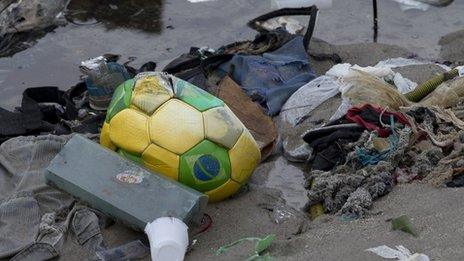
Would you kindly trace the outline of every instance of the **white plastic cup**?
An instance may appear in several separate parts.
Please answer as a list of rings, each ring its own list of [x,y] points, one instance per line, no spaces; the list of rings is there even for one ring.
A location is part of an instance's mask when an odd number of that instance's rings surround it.
[[[171,217],[161,217],[146,225],[145,232],[148,236],[150,247],[152,261],[182,261],[184,259],[188,244],[188,229],[187,225],[177,218]]]
[[[296,8],[309,7],[315,5],[316,5],[318,9],[327,9],[332,7],[333,1],[334,0],[274,0],[277,6],[277,8]]]

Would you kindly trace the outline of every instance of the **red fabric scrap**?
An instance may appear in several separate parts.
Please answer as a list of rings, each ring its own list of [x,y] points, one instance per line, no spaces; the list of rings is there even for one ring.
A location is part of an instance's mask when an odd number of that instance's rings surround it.
[[[366,104],[360,107],[353,107],[349,109],[345,117],[350,122],[356,123],[370,131],[376,131],[380,137],[388,137],[391,133],[390,128],[386,128],[381,126],[379,119],[380,114],[382,114],[382,122],[385,124],[390,124],[390,117],[392,114],[396,123],[400,123],[411,126],[408,120],[401,112],[396,112],[384,111],[384,108],[379,107],[375,107],[369,104]],[[366,119],[360,114],[367,111],[378,113],[375,121]]]

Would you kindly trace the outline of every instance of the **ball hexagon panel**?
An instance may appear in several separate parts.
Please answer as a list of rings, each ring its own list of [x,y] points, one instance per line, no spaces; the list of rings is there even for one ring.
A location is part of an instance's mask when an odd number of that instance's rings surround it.
[[[176,154],[180,155],[190,149],[204,139],[203,115],[197,110],[189,105],[177,99],[171,99],[162,105],[149,119],[149,128],[151,141],[156,144]]]
[[[229,150],[229,156],[231,164],[232,174],[231,178],[235,181],[242,184],[249,178],[260,161],[261,155],[259,148],[252,136],[246,128],[242,134],[233,148]]]
[[[224,102],[216,97],[190,83],[178,78],[174,78],[174,83],[173,90],[174,88],[175,97],[181,100],[202,112],[211,108],[222,106],[224,105]]]
[[[227,151],[221,147],[208,140],[203,140],[203,141],[185,153],[180,156],[180,166],[179,181],[184,184],[202,192],[210,191],[227,182],[230,178],[230,173],[231,171],[229,157]]]
[[[170,85],[162,75],[163,74],[147,73],[140,76],[136,77],[135,84],[132,94],[131,105],[134,106],[144,112],[148,115],[150,115],[160,106],[167,101],[173,97],[173,91]]]
[[[230,196],[234,194],[240,189],[241,185],[233,180],[228,180],[227,182],[213,190],[205,192],[205,193],[209,198],[209,202],[217,202],[225,199]]]
[[[203,112],[203,116],[205,127],[205,137],[210,140],[215,142],[229,149],[233,147],[242,133],[244,128],[242,124],[238,118],[226,107],[216,107]]]
[[[110,134],[109,129],[110,125],[108,124],[110,123],[104,122],[101,130],[100,139],[100,144],[114,151],[114,150],[118,149],[117,148],[112,142],[110,138]]]
[[[141,154],[137,154],[131,153],[123,149],[119,148],[117,151],[119,154],[125,158],[130,160],[139,164],[142,164]]]
[[[109,133],[110,139],[115,146],[122,148],[131,153],[141,154],[148,146],[151,142],[148,132],[148,117],[142,113],[132,109],[124,109],[115,115],[111,120],[109,124]]]
[[[177,181],[179,173],[179,156],[169,151],[154,144],[150,144],[147,149],[143,152],[142,157],[143,162],[146,167],[156,172],[161,173],[170,178]]]
[[[115,93],[114,91],[113,97],[109,106],[108,107],[105,122],[109,122],[116,114],[124,109],[128,108],[130,105],[134,83],[134,79],[130,79],[125,82],[116,88]]]

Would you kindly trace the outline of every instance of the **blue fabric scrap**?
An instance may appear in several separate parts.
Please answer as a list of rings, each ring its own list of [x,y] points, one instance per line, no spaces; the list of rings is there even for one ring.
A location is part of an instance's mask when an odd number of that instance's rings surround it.
[[[255,55],[236,54],[231,60],[221,65],[218,70],[223,74],[229,74],[234,81],[241,86],[248,96],[257,101],[267,109],[268,115],[273,116],[278,114],[286,101],[294,92],[307,83],[314,79],[317,76],[310,66],[308,56],[303,45],[303,37],[298,36],[273,52],[265,53],[261,56]]]

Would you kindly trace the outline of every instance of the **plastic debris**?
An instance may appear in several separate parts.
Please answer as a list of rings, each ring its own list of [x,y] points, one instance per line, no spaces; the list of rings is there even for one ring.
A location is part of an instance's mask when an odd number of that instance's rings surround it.
[[[414,0],[391,0],[397,2],[398,2],[402,11],[406,11],[412,9],[416,9],[424,11],[427,11],[430,7],[430,5]]]
[[[247,257],[247,261],[258,260],[272,260],[271,256],[268,253],[264,255],[260,255],[266,250],[267,250],[275,239],[276,235],[275,234],[271,234],[263,238],[253,237],[251,237],[243,238],[229,244],[223,246],[219,248],[216,252],[217,256],[227,251],[234,246],[247,241],[252,242],[256,241],[254,252],[248,259]]]
[[[124,66],[113,61],[110,61],[102,55],[82,62],[80,68],[81,72],[87,76],[86,80],[86,84],[89,95],[90,107],[96,110],[106,110],[111,101],[112,96],[116,88],[131,77]]]
[[[179,219],[171,217],[161,217],[146,225],[145,232],[148,236],[149,240],[152,260],[163,261],[183,261],[188,245],[188,232],[187,234],[188,226]]]
[[[300,33],[304,30],[304,26],[303,26],[295,19],[287,17],[276,17],[278,18],[273,18],[261,23],[261,26],[265,29],[270,31],[278,28],[281,27],[285,28],[289,33],[294,34]]]
[[[326,72],[326,75],[332,76],[340,78],[344,78],[350,76],[355,71],[360,71],[374,75],[380,78],[392,78],[394,74],[394,73],[391,69],[391,67],[383,66],[372,66],[362,67],[357,65],[353,65],[346,63],[342,64],[338,64],[333,66],[330,70]]]
[[[352,87],[345,91],[342,95],[343,98],[348,100],[349,103],[353,105],[362,105],[367,103],[389,108],[398,111],[402,107],[407,107],[410,103],[407,99],[396,90],[395,87],[387,83],[381,79],[371,74],[359,70],[345,79],[352,84]]]
[[[454,2],[454,0],[415,0],[417,1],[425,3],[433,6],[440,7],[446,6]]]
[[[382,67],[395,68],[407,66],[416,65],[420,65],[431,64],[431,62],[417,59],[412,59],[400,57],[396,57],[398,58],[390,58],[379,62],[373,67]],[[445,65],[437,64],[438,65],[446,70],[450,70],[451,68]]]
[[[413,226],[410,221],[409,217],[405,216],[407,215],[403,215],[399,217],[394,219],[391,221],[393,230],[400,230],[410,234],[416,237],[418,237],[418,235],[417,231]]]
[[[431,6],[440,7],[446,6],[452,3],[455,0],[391,0],[397,2],[398,2],[402,11],[406,11],[408,10],[415,9],[425,11],[427,11]]]
[[[412,91],[405,94],[406,98],[411,101],[416,102],[418,102],[428,95],[434,92],[437,88],[441,84],[448,80],[450,80],[458,76],[460,74],[459,73],[458,69],[453,69],[451,70],[446,72],[435,76],[423,83],[415,89]]]
[[[400,73],[396,73],[393,79],[393,81],[395,85],[400,93],[406,93],[411,91],[415,89],[418,85],[418,84],[408,79],[403,77]]]
[[[399,73],[396,73],[391,69],[405,66],[431,64],[430,62],[415,59],[397,58],[392,58],[380,62],[373,66],[363,67],[346,63],[334,65],[325,75],[321,76],[306,84],[296,91],[286,102],[282,108],[280,116],[287,122],[293,126],[297,125],[304,121],[312,111],[324,102],[340,93],[344,94],[350,90],[358,81],[350,81],[350,77],[356,77],[353,79],[360,79],[359,74],[377,77],[374,82],[378,86],[381,81],[383,86],[388,86],[389,93],[394,93],[387,97],[381,97],[381,100],[388,99],[391,95],[405,101],[399,103],[403,105],[408,102],[397,93],[407,93],[417,87],[416,83],[404,77]],[[353,104],[351,103],[350,98],[345,95],[341,105],[329,120],[334,120],[343,116]],[[377,97],[367,100],[359,100],[359,104],[370,103],[378,100]],[[386,80],[394,83],[398,91],[395,90],[394,86],[383,84],[382,80]],[[352,92],[358,93],[362,87],[356,86]],[[450,70],[448,66],[444,66],[444,70]],[[383,90],[385,88],[379,87]]]
[[[367,249],[365,251],[371,252],[377,254],[377,255],[386,259],[395,259],[399,261],[428,261],[430,260],[428,256],[424,254],[417,253],[413,254],[411,254],[410,250],[401,245],[397,246],[396,245],[396,249],[391,248],[385,245],[384,245],[376,247]]]
[[[127,160],[80,135],[74,135],[66,145],[52,161],[48,167],[45,176],[48,182],[87,203],[97,209],[140,230],[145,229],[146,225],[159,217],[172,216],[176,217],[187,223],[200,223],[208,200],[205,195],[171,180],[163,177],[159,174],[149,171],[134,163]]]
[[[335,78],[330,76],[321,76],[306,84],[296,91],[285,103],[281,110],[281,117],[293,126],[295,126],[302,122],[308,114],[325,101],[339,93],[343,83],[339,81]]]
[[[435,90],[420,101],[421,104],[425,106],[437,106],[443,108],[449,108],[454,106],[458,104],[464,95],[464,77],[460,77],[449,81],[444,82],[438,86]]]

